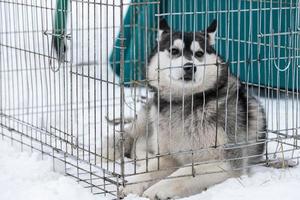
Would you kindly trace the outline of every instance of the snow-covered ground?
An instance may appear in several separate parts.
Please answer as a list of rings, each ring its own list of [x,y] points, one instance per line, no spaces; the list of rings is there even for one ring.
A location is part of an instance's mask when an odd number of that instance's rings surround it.
[[[64,175],[58,170],[53,173],[52,160],[48,158],[41,159],[41,155],[38,153],[20,152],[17,148],[11,145],[9,140],[0,140],[0,199],[3,200],[89,200],[105,200],[108,198],[97,195],[92,195],[89,190],[84,188],[73,179]],[[206,191],[200,194],[184,199],[189,200],[250,200],[264,200],[268,199],[277,200],[295,200],[300,198],[300,193],[297,188],[300,188],[300,167],[285,169],[277,169],[261,167],[254,168],[252,176],[244,176],[238,179],[233,178],[210,188]],[[132,195],[126,198],[128,200],[146,200]]]
[[[65,200],[69,199],[72,200],[96,200],[95,196],[78,184],[72,179],[63,175],[61,172],[53,172],[52,161],[50,158],[41,159],[41,154],[39,153],[20,152],[16,147],[10,145],[10,142],[4,140],[0,140],[0,199],[3,200]]]

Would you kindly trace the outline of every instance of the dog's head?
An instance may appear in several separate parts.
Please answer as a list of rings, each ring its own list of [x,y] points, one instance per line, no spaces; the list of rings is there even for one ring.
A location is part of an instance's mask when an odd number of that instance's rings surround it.
[[[215,43],[215,37],[217,29],[217,20],[213,21],[206,30],[197,32],[182,32],[172,31],[169,27],[166,21],[163,18],[160,22],[160,30],[158,36],[157,47],[153,55],[150,59],[147,69],[147,74],[150,81],[150,85],[160,91],[160,96],[168,98],[171,92],[172,94],[172,98],[180,98],[184,95],[189,95],[202,92],[208,90],[214,89],[217,85],[218,75],[225,72],[220,68],[228,68],[225,66],[219,63],[222,62],[216,53],[213,47]]]

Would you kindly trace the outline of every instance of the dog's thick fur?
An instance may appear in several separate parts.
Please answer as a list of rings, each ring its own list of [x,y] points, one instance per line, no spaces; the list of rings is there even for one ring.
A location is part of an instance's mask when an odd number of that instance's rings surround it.
[[[264,150],[266,123],[264,111],[257,100],[248,94],[237,78],[231,75],[227,65],[217,54],[213,47],[218,22],[214,21],[205,31],[193,33],[185,33],[172,31],[163,19],[160,25],[161,29],[158,39],[158,45],[150,59],[147,69],[147,77],[150,81],[150,85],[154,92],[154,97],[142,109],[126,132],[125,139],[125,152],[135,159],[143,159],[159,155],[165,155],[158,158],[139,162],[138,172],[150,172],[132,176],[127,179],[129,183],[137,182],[138,184],[127,185],[121,192],[125,195],[133,193],[154,199],[170,199],[189,196],[201,192],[210,186],[221,182],[230,177],[236,177],[247,171],[245,167],[260,161]],[[204,164],[195,165],[192,171],[191,163],[200,163]],[[190,69],[185,69],[186,65]]]

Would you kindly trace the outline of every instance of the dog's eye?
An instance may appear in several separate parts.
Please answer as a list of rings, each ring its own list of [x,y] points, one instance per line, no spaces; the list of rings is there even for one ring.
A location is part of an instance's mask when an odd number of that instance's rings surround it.
[[[170,51],[173,56],[178,55],[180,53],[179,49],[174,48],[173,47]]]
[[[204,54],[205,53],[201,51],[197,51],[196,53],[195,51],[195,56],[198,57],[202,57]]]

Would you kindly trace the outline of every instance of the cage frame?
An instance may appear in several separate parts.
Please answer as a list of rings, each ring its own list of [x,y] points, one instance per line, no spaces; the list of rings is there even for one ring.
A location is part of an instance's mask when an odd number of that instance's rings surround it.
[[[138,160],[131,161],[125,160],[123,144],[126,121],[125,111],[126,103],[127,83],[124,76],[125,72],[126,58],[125,60],[126,42],[125,30],[128,26],[123,21],[126,11],[126,6],[133,6],[137,7],[158,4],[156,0],[132,2],[128,2],[121,0],[117,3],[114,1],[110,3],[102,1],[80,0],[72,0],[69,4],[74,4],[61,11],[69,14],[72,20],[76,12],[72,9],[82,9],[83,5],[88,5],[88,10],[91,6],[105,8],[108,13],[109,6],[115,13],[115,9],[119,9],[119,15],[113,15],[113,24],[111,28],[113,33],[113,44],[120,43],[112,48],[114,52],[118,49],[120,56],[120,76],[118,82],[115,73],[113,76],[113,81],[103,80],[91,73],[89,67],[96,68],[97,64],[90,62],[90,58],[86,64],[88,67],[87,75],[79,71],[86,72],[84,66],[73,66],[76,58],[71,49],[81,46],[74,43],[74,38],[79,37],[76,33],[80,28],[84,29],[84,26],[79,27],[71,21],[70,25],[66,32],[58,33],[52,30],[28,30],[32,35],[33,39],[32,43],[34,47],[40,48],[39,44],[33,41],[39,37],[35,33],[42,34],[45,39],[48,46],[44,45],[42,53],[31,48],[31,42],[29,42],[29,49],[17,45],[21,43],[22,37],[16,32],[5,32],[7,29],[18,30],[17,24],[29,25],[29,21],[36,23],[34,16],[18,22],[12,26],[5,23],[5,28],[0,28],[0,47],[7,55],[0,54],[0,81],[6,84],[0,87],[0,108],[1,112],[0,114],[1,120],[0,124],[1,128],[0,134],[3,139],[7,138],[13,143],[19,143],[21,150],[27,149],[38,151],[42,153],[42,155],[49,156],[53,159],[53,169],[58,161],[64,164],[65,174],[75,178],[95,194],[107,194],[119,198],[120,196],[119,192],[120,186],[126,186],[126,177],[138,174],[134,172],[131,174],[126,173],[126,164],[138,161]],[[120,121],[118,122],[119,130],[113,129],[113,137],[116,133],[120,133],[121,143],[121,160],[112,160],[113,164],[113,170],[109,166],[109,161],[102,155],[96,152],[96,145],[92,146],[88,138],[88,147],[84,145],[85,140],[83,135],[83,146],[80,145],[78,132],[74,135],[73,129],[77,127],[72,125],[77,121],[74,110],[78,111],[80,102],[77,98],[73,105],[73,94],[79,98],[78,91],[74,90],[74,86],[79,83],[79,79],[88,78],[88,84],[96,84],[98,80],[101,84],[112,85],[115,92],[115,87],[119,87],[119,101]],[[54,105],[54,110],[64,109],[62,115],[66,115],[67,119],[58,115],[54,114],[54,118],[59,117],[66,121],[66,125],[57,127],[50,124],[49,129],[38,127],[35,122],[31,124],[23,118],[21,119],[17,117],[22,114],[22,108],[17,108],[22,104],[15,103],[14,94],[4,95],[8,91],[10,87],[15,88],[13,85],[14,81],[18,81],[23,78],[18,76],[27,76],[31,78],[44,69],[30,68],[21,69],[31,74],[20,74],[13,78],[13,70],[21,70],[17,68],[9,70],[9,67],[15,62],[17,66],[22,60],[22,53],[29,58],[29,65],[44,62],[45,69],[52,73],[58,73],[64,76],[69,73],[68,78],[61,83],[61,79],[53,79],[59,82],[59,87],[67,87],[66,93],[63,101],[59,96],[59,102],[64,106],[58,105]],[[26,8],[35,9],[35,16],[39,16],[38,9],[42,12],[43,10],[48,11],[52,14],[57,10],[51,3],[45,6],[39,5],[35,2],[31,1],[19,0],[16,2],[12,2],[4,0],[0,0],[0,11],[8,7],[12,10],[3,12],[5,14],[0,14],[0,21],[4,22],[11,18],[12,11],[18,11],[22,13],[26,13]],[[299,150],[299,146],[297,142],[300,138],[298,134],[298,127],[293,127],[297,134],[293,135],[287,135],[288,129],[268,130],[268,132],[277,134],[278,138],[267,139],[265,142],[276,142],[281,145],[290,145],[293,149],[287,151],[295,151]],[[263,86],[257,83],[259,95],[263,89],[268,98],[274,97],[279,98],[283,95],[285,99],[292,94],[293,102],[298,100],[299,91],[292,91],[286,88],[285,89],[277,87]],[[53,47],[53,38],[59,38],[60,41],[66,42],[72,53],[68,52],[61,58],[55,54]],[[299,42],[299,28],[294,30],[269,34],[258,33],[258,45],[263,38],[286,35],[292,35],[289,37],[295,37],[295,43]],[[293,60],[299,67],[299,47],[291,48],[295,55],[282,58]],[[133,80],[130,84],[134,86],[145,86],[149,80]],[[294,5],[290,4],[290,6],[285,7],[286,10],[291,7],[300,13],[300,1],[296,0]],[[102,56],[99,61],[103,66],[110,67],[108,55],[107,54],[104,62]],[[160,17],[170,14],[170,13],[157,13],[154,20],[158,22]],[[9,55],[8,49],[15,51],[17,59],[13,62],[13,56]],[[144,160],[155,159],[168,155],[161,154],[153,157],[148,157]],[[130,92],[134,93],[134,102],[138,101],[136,94],[136,87],[134,87]],[[35,105],[33,100],[23,109],[28,111],[29,107]],[[88,115],[91,115],[91,110],[90,100],[88,100]],[[14,43],[12,37],[8,34],[16,34],[15,38],[19,43]],[[52,108],[50,104],[50,107],[41,108],[42,112],[46,110],[50,112]],[[107,31],[109,27],[107,22],[106,27],[102,26],[99,29]],[[229,11],[240,14],[241,8]],[[217,10],[211,14],[225,13],[226,11]],[[103,159],[107,161],[101,161],[101,165],[96,162],[97,158]],[[111,68],[115,68],[118,61],[114,60]],[[116,97],[114,96],[113,109],[116,109]],[[245,83],[246,87],[250,87],[255,86],[255,84]],[[87,29],[96,35],[96,31],[89,27]],[[148,89],[146,89],[146,101],[150,98],[148,95]],[[87,137],[91,137],[92,132],[89,129]],[[132,23],[129,27],[134,29],[136,24]],[[293,143],[285,142],[289,139],[294,139]],[[92,37],[90,32],[88,32],[88,41]],[[247,43],[252,41],[242,41],[240,38],[237,42],[243,42]],[[18,91],[23,91],[19,88],[26,86],[16,86]],[[116,25],[116,17],[120,21],[119,25]],[[292,160],[298,160],[299,156],[294,156]],[[240,64],[242,62],[239,58],[235,63]],[[181,15],[182,11],[177,13],[171,13],[175,15]],[[276,153],[285,153],[283,146],[281,151]],[[196,163],[192,163],[186,167],[195,166]],[[35,60],[36,57],[42,57],[42,60]],[[268,164],[278,162],[269,160]],[[115,169],[117,164],[120,168],[119,171]],[[25,41],[31,41],[28,35]],[[299,26],[300,20],[298,15],[297,21]],[[158,26],[152,30],[157,32]],[[119,27],[119,35],[115,36]],[[5,64],[3,57],[8,59]],[[62,90],[55,87],[52,90]],[[54,94],[49,88],[49,94]],[[37,90],[35,95],[38,96],[39,90]],[[190,152],[175,152],[178,153],[192,153]],[[53,21],[53,17],[46,20]],[[7,110],[3,106],[9,105]],[[144,98],[141,95],[139,102]],[[32,108],[32,115],[34,115],[34,109]],[[262,8],[258,12],[265,11]],[[47,81],[50,82],[46,77],[45,86]],[[12,103],[8,100],[12,97]],[[9,115],[2,111],[8,111]],[[32,122],[36,121],[32,116]],[[22,97],[27,94],[21,93]],[[85,106],[84,100],[81,105]],[[210,12],[205,12],[201,14],[207,14]],[[46,73],[41,75],[47,77]],[[95,85],[94,88],[95,92],[97,88]],[[79,151],[83,152],[82,157]],[[80,18],[76,14],[75,18]],[[273,43],[273,48],[277,47]],[[33,91],[31,95],[35,97]],[[115,118],[112,123],[116,123]],[[84,153],[88,153],[87,158]],[[50,102],[54,99],[49,98]],[[88,129],[92,128],[89,124]],[[250,11],[250,8],[244,12]],[[281,8],[272,8],[275,10]],[[21,30],[25,27],[19,27]],[[108,37],[108,31],[105,36]],[[146,46],[146,55],[148,53]],[[89,52],[87,57],[91,56]],[[90,87],[88,93],[90,96]],[[92,111],[97,112],[95,108]],[[91,49],[96,48],[94,45]],[[243,62],[247,62],[246,58]],[[84,84],[82,80],[82,88]],[[106,99],[107,103],[110,100]],[[134,111],[138,110],[135,107]],[[104,120],[101,114],[101,119]],[[265,163],[260,164],[265,166]],[[146,26],[146,33],[148,27]],[[278,58],[271,58],[274,60]],[[66,96],[68,100],[64,99]],[[190,176],[195,175],[191,173]],[[18,21],[20,16],[18,15]],[[94,58],[96,53],[94,52]],[[270,59],[269,57],[264,59]],[[147,57],[145,62],[147,63]],[[78,90],[78,86],[75,87]],[[5,80],[6,78],[10,81]]]

